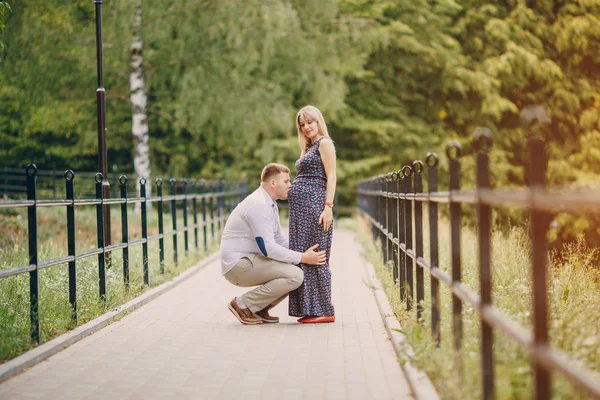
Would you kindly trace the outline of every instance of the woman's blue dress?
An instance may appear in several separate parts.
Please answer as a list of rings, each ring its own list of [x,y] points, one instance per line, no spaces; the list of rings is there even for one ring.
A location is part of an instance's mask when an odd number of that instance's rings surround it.
[[[329,264],[333,227],[327,232],[323,232],[323,225],[318,225],[319,218],[325,206],[327,179],[323,163],[319,151],[319,144],[325,138],[321,138],[307,147],[306,153],[296,161],[297,176],[288,195],[290,213],[289,222],[289,248],[296,251],[303,252],[315,244],[319,244],[317,251],[326,250],[326,264],[321,266],[302,264],[297,265],[304,271],[304,282],[299,288],[291,292],[289,296],[289,315],[298,317],[305,316],[334,316],[334,307],[331,301],[331,275]]]

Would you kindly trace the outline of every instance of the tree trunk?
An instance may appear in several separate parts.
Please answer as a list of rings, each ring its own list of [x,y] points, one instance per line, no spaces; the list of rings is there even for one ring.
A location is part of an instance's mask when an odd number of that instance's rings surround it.
[[[151,175],[149,155],[149,139],[146,109],[147,101],[143,71],[143,61],[142,52],[143,44],[141,36],[142,23],[141,25],[142,0],[138,0],[134,25],[134,35],[133,42],[131,46],[130,79],[131,100],[132,108],[132,131],[134,139],[134,167],[136,175],[136,186],[138,198],[140,195],[140,179],[145,177],[147,181],[146,188],[147,197],[151,195],[152,183],[150,179]],[[140,203],[136,203],[135,211],[139,212],[141,207]],[[148,209],[150,209],[151,203],[148,203]]]

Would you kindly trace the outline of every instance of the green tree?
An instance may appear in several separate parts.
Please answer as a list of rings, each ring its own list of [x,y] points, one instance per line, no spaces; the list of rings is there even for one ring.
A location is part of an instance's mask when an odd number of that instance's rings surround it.
[[[0,115],[0,159],[9,166],[23,166],[32,161],[44,168],[55,167],[96,170],[96,70],[94,4],[86,1],[63,3],[62,2],[34,1],[23,2],[15,0],[12,5],[14,12],[9,15],[6,22],[11,31],[11,41],[6,44],[4,61],[0,67],[0,102],[3,111]],[[105,84],[109,93],[107,122],[109,135],[112,139],[109,149],[109,160],[117,160],[121,163],[130,162],[131,147],[127,152],[127,158],[120,157],[123,146],[122,135],[115,135],[115,120],[131,118],[130,110],[119,113],[127,104],[119,100],[118,91],[127,92],[127,75],[122,71],[115,69],[116,61],[127,53],[110,44],[120,37],[127,41],[127,33],[117,24],[111,25],[115,14],[124,11],[125,6],[116,3],[115,8],[106,10],[105,19],[109,21],[105,26],[105,67]]]
[[[317,104],[329,119],[335,119],[344,107],[344,96],[347,90],[343,76],[361,67],[365,55],[360,52],[359,38],[354,37],[356,29],[338,21],[339,13],[335,1],[306,2],[264,1],[255,0],[241,3],[234,1],[212,2],[182,1],[170,4],[158,2],[153,6],[146,5],[145,30],[145,57],[148,79],[150,125],[154,136],[153,153],[160,165],[172,165],[177,173],[199,170],[214,174],[230,166],[234,174],[248,173],[254,176],[267,161],[289,161],[295,160],[298,151],[294,136],[294,118],[296,110],[306,104]],[[149,26],[159,22],[168,29],[150,29]],[[319,14],[311,13],[311,9],[319,9]]]
[[[4,1],[0,1],[0,61],[2,61],[2,51],[4,47],[2,40],[1,40],[4,34],[5,24],[4,20],[5,18],[5,14],[9,11],[11,10],[9,5],[8,2]]]

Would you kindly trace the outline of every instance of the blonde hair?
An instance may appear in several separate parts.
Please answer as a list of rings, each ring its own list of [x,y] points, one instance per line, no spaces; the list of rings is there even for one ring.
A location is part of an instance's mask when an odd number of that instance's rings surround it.
[[[325,137],[330,138],[325,121],[322,114],[320,110],[313,106],[308,105],[299,110],[296,117],[296,124],[298,136],[299,143],[301,151],[301,156],[305,154],[307,147],[311,144],[310,140],[303,135],[301,129],[299,121],[301,117],[307,119],[317,122],[319,129],[319,133]]]
[[[268,163],[263,169],[261,175],[261,182],[267,182],[274,176],[280,173],[289,173],[290,171],[288,167],[282,164],[274,163]]]

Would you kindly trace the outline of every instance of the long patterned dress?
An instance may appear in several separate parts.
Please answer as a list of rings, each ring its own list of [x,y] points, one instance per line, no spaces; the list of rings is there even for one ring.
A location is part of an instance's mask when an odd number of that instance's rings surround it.
[[[317,251],[326,250],[326,264],[322,266],[314,266],[301,263],[299,267],[304,271],[304,282],[299,288],[291,292],[289,296],[289,315],[298,317],[305,316],[331,316],[335,314],[333,305],[331,301],[331,275],[329,264],[333,227],[327,232],[323,232],[323,225],[318,225],[318,220],[325,206],[327,178],[319,150],[321,138],[308,146],[305,154],[296,161],[297,176],[288,195],[290,211],[289,224],[289,248],[296,251],[303,252],[315,244],[319,244]]]

